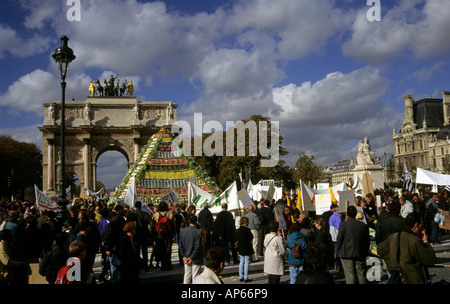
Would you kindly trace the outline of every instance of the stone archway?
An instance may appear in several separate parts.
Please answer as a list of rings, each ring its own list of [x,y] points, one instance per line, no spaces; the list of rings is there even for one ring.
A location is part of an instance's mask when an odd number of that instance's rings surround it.
[[[139,101],[134,97],[87,97],[86,101],[68,101],[65,105],[65,112],[66,122],[65,137],[66,171],[74,172],[80,177],[82,190],[89,188],[93,190],[95,184],[97,163],[99,156],[106,151],[113,150],[118,151],[126,157],[129,167],[132,166],[141,149],[145,145],[152,135],[162,127],[170,127],[176,120],[176,111],[177,105],[166,101],[161,102]],[[61,101],[43,103],[45,116],[43,126],[39,127],[43,135],[43,187],[48,194],[56,194],[59,190],[60,162],[60,123]]]

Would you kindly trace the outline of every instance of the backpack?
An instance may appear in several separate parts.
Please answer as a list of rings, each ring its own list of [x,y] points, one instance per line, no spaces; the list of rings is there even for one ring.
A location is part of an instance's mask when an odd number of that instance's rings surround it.
[[[155,225],[155,229],[158,234],[158,235],[165,236],[169,234],[172,230],[172,224],[171,220],[169,220],[167,216],[167,211],[163,216],[160,212],[158,220]]]
[[[69,279],[67,276],[68,271],[77,263],[75,262],[74,262],[70,265],[68,265],[62,266],[58,272],[56,280],[54,284],[73,284],[73,280],[69,280]]]
[[[52,255],[52,251],[48,251],[43,257],[41,261],[39,262],[39,266],[38,270],[40,275],[45,277],[49,276],[52,270],[52,261],[51,257]]]
[[[292,242],[294,245],[294,247],[292,251],[292,257],[295,259],[301,259],[302,257],[302,253],[301,244],[304,236],[303,235],[298,244],[295,244],[290,235],[290,238]]]

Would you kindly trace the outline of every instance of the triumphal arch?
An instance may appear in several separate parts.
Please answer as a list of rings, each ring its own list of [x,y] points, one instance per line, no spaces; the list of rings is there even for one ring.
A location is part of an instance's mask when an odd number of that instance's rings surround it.
[[[97,94],[90,90],[91,94],[84,101],[65,101],[65,174],[75,174],[79,177],[82,190],[89,189],[95,190],[97,161],[104,152],[113,150],[121,153],[127,158],[129,168],[133,165],[141,149],[148,141],[151,136],[163,127],[170,127],[176,120],[176,111],[177,105],[169,101],[139,101],[131,95],[127,96],[120,94]],[[43,188],[49,194],[58,193],[60,170],[60,141],[61,101],[53,101],[43,104],[45,116],[43,125],[39,128],[43,135]]]

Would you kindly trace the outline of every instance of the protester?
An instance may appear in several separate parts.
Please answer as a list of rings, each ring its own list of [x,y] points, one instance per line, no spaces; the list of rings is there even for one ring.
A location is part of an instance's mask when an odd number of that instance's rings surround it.
[[[306,249],[306,253],[302,271],[298,275],[296,279],[295,284],[331,284],[336,283],[331,273],[330,274],[327,270],[328,249],[324,243],[314,243],[309,245]]]
[[[355,219],[357,212],[356,206],[349,206],[347,210],[347,220],[343,222],[340,226],[337,238],[337,248],[341,263],[342,264],[347,284],[356,284],[356,279],[355,275],[357,276],[359,284],[366,284],[366,279],[364,271],[366,262],[366,258],[368,254],[370,246],[369,229],[367,225]]]
[[[118,268],[120,259],[119,261],[117,254],[118,254],[119,240],[123,237],[124,233],[123,229],[125,225],[125,220],[121,213],[122,207],[117,206],[116,212],[112,213],[110,220],[102,237],[105,248],[105,252],[110,264],[110,275],[113,283],[119,283],[120,281],[119,273]]]
[[[184,265],[184,275],[183,284],[192,284],[193,280],[196,276],[200,274],[201,269],[201,265],[203,265],[202,235],[202,232],[196,228],[197,222],[197,217],[194,215],[189,217],[189,221],[190,223],[189,227],[184,228],[180,231],[179,246],[179,251],[183,259]]]
[[[239,263],[238,259],[237,252],[234,246],[234,238],[236,229],[235,225],[235,221],[232,213],[228,211],[228,203],[222,203],[222,209],[217,215],[214,224],[213,234],[212,235],[214,246],[218,247],[222,247],[225,249],[227,256],[227,263],[230,263],[231,258],[229,252],[231,248],[233,263],[235,264]]]
[[[290,275],[290,284],[295,284],[296,279],[298,274],[302,269],[304,262],[305,256],[305,252],[308,245],[308,239],[301,231],[301,225],[303,224],[298,223],[294,223],[292,226],[290,231],[291,233],[287,238],[286,246],[289,250],[288,251],[288,263]],[[300,257],[294,257],[294,250],[298,245]]]
[[[265,248],[264,257],[264,271],[268,276],[268,284],[279,284],[281,277],[284,273],[284,256],[286,251],[284,242],[282,236],[281,237],[282,232],[278,228],[278,222],[271,222],[269,225],[269,233],[265,236],[263,244]]]
[[[50,284],[54,284],[56,280],[59,269],[65,265],[66,265],[67,261],[69,257],[69,236],[66,232],[61,232],[56,235],[55,242],[55,247],[54,245],[51,251],[50,262],[50,267],[48,275],[46,277],[47,282]]]
[[[332,267],[333,267],[334,263],[334,246],[331,235],[329,232],[327,224],[323,218],[319,217],[318,219],[314,221],[314,225],[316,229],[315,233],[314,244],[323,244],[325,249],[325,262],[327,266]]]
[[[248,277],[251,257],[254,253],[253,244],[252,246],[253,235],[251,231],[248,227],[249,223],[249,219],[245,216],[240,219],[240,227],[236,230],[236,234],[235,238],[236,242],[235,244],[237,251],[239,255],[240,262],[239,267],[239,273],[240,281],[247,282],[252,281]]]
[[[109,210],[106,208],[102,208],[97,212],[99,213],[101,217],[98,223],[97,229],[100,237],[100,244],[101,264],[101,268],[102,270],[99,276],[98,280],[101,282],[106,282],[106,277],[108,274],[110,270],[110,263],[106,253],[105,243],[103,238],[107,227],[110,221],[109,216]]]
[[[20,284],[27,283],[29,273],[28,272],[29,264],[22,261],[13,260],[11,251],[12,241],[13,236],[11,231],[7,229],[3,229],[0,233],[0,285],[5,284]],[[23,276],[25,272],[26,277]]]
[[[406,216],[410,213],[414,212],[414,208],[411,202],[409,202],[406,198],[402,196],[399,201],[401,206],[401,210],[400,213],[401,217],[406,218]]]
[[[342,216],[339,212],[339,208],[337,205],[334,210],[334,213],[330,216],[329,221],[329,231],[332,238],[332,241],[334,245],[335,260],[334,265],[334,269],[335,271],[339,270],[342,265],[341,266],[340,260],[338,257],[338,253],[337,238],[342,220]]]
[[[438,207],[438,197],[437,193],[432,193],[431,196],[430,200],[426,203],[426,213],[427,235],[429,235],[434,246],[441,243],[438,240],[438,224],[435,220],[435,216],[438,212],[442,212],[441,211]]]
[[[199,212],[198,219],[198,223],[200,227],[200,230],[202,234],[202,244],[203,256],[206,256],[206,253],[212,245],[212,236],[214,224],[214,219],[212,214],[207,203],[205,203],[202,210]]]
[[[259,235],[259,229],[260,221],[257,214],[255,212],[255,206],[251,204],[248,208],[249,212],[245,215],[248,219],[248,223],[249,222],[247,227],[249,228],[253,236],[252,245],[254,253],[252,256],[252,260],[254,261],[258,261],[259,259],[258,249]]]
[[[420,216],[415,213],[410,213],[405,219],[405,226],[402,231],[391,235],[383,242],[378,245],[377,251],[381,258],[386,262],[388,271],[393,272],[396,268],[400,269],[403,284],[427,284],[429,280],[428,271],[427,267],[434,265],[436,261],[436,257],[434,249],[428,244],[428,235],[422,231],[423,226],[420,219]],[[400,250],[399,261],[397,264],[397,258],[398,250]]]
[[[330,205],[330,210],[327,211],[321,214],[320,217],[323,218],[323,219],[327,226],[327,230],[329,227],[329,220],[332,214],[335,212],[336,208],[338,208],[338,205],[333,203],[333,204]]]
[[[376,225],[375,241],[377,245],[387,239],[391,234],[396,233],[401,231],[405,225],[405,221],[403,217],[400,216],[400,212],[401,206],[397,199],[388,205],[388,215],[381,219],[379,219]]]
[[[153,218],[155,223],[155,240],[157,249],[156,250],[156,256],[157,260],[161,262],[161,270],[166,271],[172,270],[171,256],[172,252],[172,241],[175,231],[175,218],[172,212],[169,211],[168,204],[161,200],[158,207],[158,211],[154,214]]]
[[[80,271],[79,282],[76,275],[73,279],[72,284],[92,284],[95,282],[93,274],[89,270],[89,268],[85,261],[87,251],[86,250],[86,245],[84,242],[75,240],[69,246],[69,254],[72,259],[74,259],[74,263],[80,263]],[[58,277],[57,280],[58,282]]]
[[[121,238],[119,242],[118,251],[118,257],[120,261],[120,284],[137,284],[140,282],[139,273],[140,266],[141,266],[139,253],[136,247],[137,247],[135,237],[137,229],[136,226],[136,222],[127,222],[122,230],[126,233]]]
[[[258,210],[258,215],[260,222],[259,239],[261,240],[259,243],[258,251],[257,251],[259,256],[263,256],[264,255],[264,251],[263,240],[264,240],[266,235],[270,232],[269,227],[270,223],[274,221],[273,213],[272,212],[270,208],[270,201],[268,200],[261,200],[260,202],[261,206]]]
[[[57,234],[62,231],[62,225],[57,221],[56,220],[56,214],[53,210],[49,210],[47,213],[47,221],[45,221],[42,225],[41,229],[43,234],[43,248],[44,252],[52,251],[51,250],[54,241]]]
[[[135,204],[136,224],[136,235],[134,236],[136,243],[136,250],[138,255],[142,255],[142,259],[144,264],[144,271],[147,272],[149,271],[148,262],[149,264],[148,253],[148,248],[150,236],[150,232],[149,228],[151,220],[150,214],[142,210],[141,211],[142,205],[142,201],[136,201]]]
[[[196,284],[223,284],[223,281],[219,277],[225,266],[226,254],[224,247],[211,247],[208,251],[205,257],[205,266],[203,272],[199,275],[195,277],[193,283]]]
[[[368,215],[369,220],[373,219],[378,217],[378,210],[375,202],[375,198],[373,194],[371,193],[367,193],[365,197],[366,201],[365,206],[364,213]]]

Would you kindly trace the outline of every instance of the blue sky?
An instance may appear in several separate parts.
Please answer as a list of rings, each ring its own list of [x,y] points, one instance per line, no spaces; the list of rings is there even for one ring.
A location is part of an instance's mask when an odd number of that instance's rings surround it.
[[[203,120],[217,120],[224,125],[227,120],[237,121],[258,113],[280,122],[280,131],[285,139],[283,146],[290,152],[286,159],[290,165],[294,164],[300,151],[315,156],[319,164],[327,165],[356,155],[357,142],[367,136],[376,155],[393,152],[392,130],[400,128],[404,115],[403,96],[410,94],[417,100],[426,97],[441,98],[441,92],[450,90],[449,67],[450,0],[380,0],[381,21],[370,22],[367,18],[369,7],[366,0],[191,0],[187,1],[85,0],[74,1],[58,0],[2,0],[0,7],[0,133],[43,146],[41,135],[37,127],[43,123],[43,103],[60,98],[59,73],[51,55],[60,43],[59,37],[66,34],[70,39],[69,44],[77,56],[68,74],[67,99],[85,100],[89,81],[116,72],[121,77],[135,80],[137,99],[145,101],[171,100],[178,105],[178,119],[192,121],[194,113],[203,113]],[[125,165],[125,158],[112,153],[101,158],[97,177],[111,187],[124,176],[122,171],[109,172],[107,167],[111,162]],[[66,15],[79,2],[80,21],[69,21]]]

